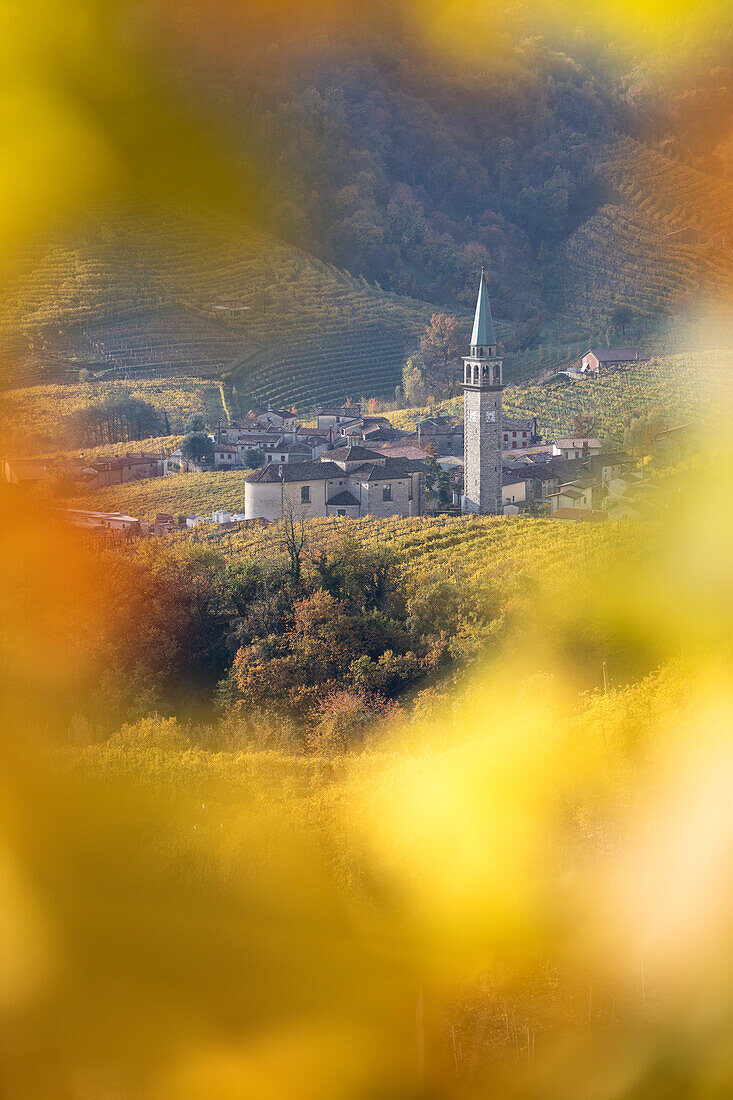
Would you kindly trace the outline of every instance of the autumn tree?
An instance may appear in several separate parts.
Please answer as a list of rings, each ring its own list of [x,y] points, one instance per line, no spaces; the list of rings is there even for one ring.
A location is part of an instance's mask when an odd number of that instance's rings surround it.
[[[575,416],[573,423],[573,435],[577,438],[589,438],[594,430],[595,422],[594,416],[590,413],[580,413]]]
[[[429,384],[448,396],[452,396],[461,377],[462,356],[467,350],[468,336],[454,316],[444,313],[435,313],[420,340],[420,358],[424,366]]]

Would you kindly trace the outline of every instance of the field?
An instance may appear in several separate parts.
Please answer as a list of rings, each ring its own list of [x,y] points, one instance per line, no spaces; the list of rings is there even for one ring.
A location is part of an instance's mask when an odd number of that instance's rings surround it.
[[[124,512],[138,518],[154,519],[157,513],[212,515],[213,510],[244,511],[244,490],[243,479],[249,471],[244,469],[217,472],[173,474],[163,478],[151,478],[108,487],[83,493],[63,501],[64,507]]]
[[[40,385],[0,393],[0,420],[2,424],[3,450],[7,453],[35,453],[70,449],[74,444],[65,425],[74,414],[90,405],[121,396],[138,398],[152,404],[162,415],[166,413],[172,434],[182,434],[188,416],[194,412],[203,413],[211,426],[224,414],[219,383],[196,378],[182,377],[165,379]],[[143,443],[133,442],[122,446],[129,450],[143,450]]]

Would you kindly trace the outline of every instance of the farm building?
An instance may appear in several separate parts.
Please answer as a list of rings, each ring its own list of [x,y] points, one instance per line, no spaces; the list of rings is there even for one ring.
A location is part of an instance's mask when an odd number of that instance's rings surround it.
[[[639,347],[617,347],[615,348],[590,348],[583,357],[581,367],[582,372],[588,374],[599,374],[607,370],[628,366],[632,363],[648,361],[648,355]]]
[[[104,513],[78,509],[67,509],[65,513],[66,523],[87,530],[93,530],[107,532],[116,532],[128,534],[136,534],[140,532],[140,521],[134,517],[118,512]]]

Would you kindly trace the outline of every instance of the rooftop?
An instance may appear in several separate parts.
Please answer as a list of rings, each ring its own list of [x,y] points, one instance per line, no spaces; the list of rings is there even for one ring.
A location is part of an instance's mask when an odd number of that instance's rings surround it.
[[[250,483],[266,483],[320,481],[350,478],[364,482],[407,477],[414,473],[424,470],[424,462],[415,460],[400,458],[391,458],[378,455],[373,456],[379,461],[365,461],[346,472],[342,467],[327,459],[279,465],[272,464],[262,467],[245,477],[244,481]]]
[[[496,340],[492,317],[485,280],[485,274],[482,268],[473,328],[471,339],[471,346],[490,345],[496,345]]]
[[[599,439],[594,437],[587,437],[578,436],[574,437],[567,437],[559,438],[554,441],[555,445],[563,449],[586,448],[601,449],[602,445]]]
[[[637,347],[597,348],[591,347],[586,354],[593,354],[599,362],[611,362],[613,363],[631,361],[646,361],[649,357],[641,348]]]
[[[325,452],[325,461],[351,462],[383,460],[383,454],[358,445],[354,445],[336,449],[329,452]]]

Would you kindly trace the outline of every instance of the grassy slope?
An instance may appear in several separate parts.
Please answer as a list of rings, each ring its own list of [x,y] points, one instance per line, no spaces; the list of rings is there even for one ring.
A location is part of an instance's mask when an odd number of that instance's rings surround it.
[[[5,296],[0,317],[0,381],[28,384],[76,355],[76,364],[108,354],[116,364],[119,318],[126,318],[137,344],[143,344],[153,317],[161,346],[171,348],[172,366],[151,362],[146,373],[198,373],[193,363],[201,359],[201,374],[231,373],[239,405],[294,403],[305,411],[317,401],[393,393],[404,356],[431,313],[428,305],[383,292],[261,232],[221,217],[202,224],[140,211],[135,216],[103,215],[85,232],[39,244]],[[630,333],[659,353],[671,348],[657,333],[658,323],[687,296],[725,297],[733,287],[733,252],[717,243],[682,247],[667,240],[668,231],[692,222],[709,234],[733,234],[733,187],[724,181],[683,166],[629,138],[603,153],[599,164],[612,199],[576,231],[559,251],[551,287],[552,303],[541,346],[507,360],[507,379],[522,380],[576,358],[590,340],[605,343],[611,313],[618,304],[630,304],[645,317],[639,331]],[[242,313],[216,311],[213,302],[223,295],[250,307]],[[145,361],[145,347],[134,368]]]
[[[64,426],[66,420],[85,407],[121,395],[139,398],[148,402],[162,413],[166,412],[171,430],[177,434],[182,433],[187,417],[194,412],[201,412],[212,424],[223,413],[218,383],[192,378],[183,378],[130,381],[41,385],[0,393],[0,417],[3,427],[3,451],[19,453],[69,449],[72,445]],[[140,442],[122,445],[127,450],[144,449]]]
[[[157,512],[168,512],[174,514],[209,514],[218,509],[240,512],[244,511],[244,490],[243,479],[249,471],[241,469],[234,471],[226,471],[206,473],[189,473],[110,486],[63,500],[63,506],[101,511],[116,511],[125,512],[138,518],[154,518]]]

